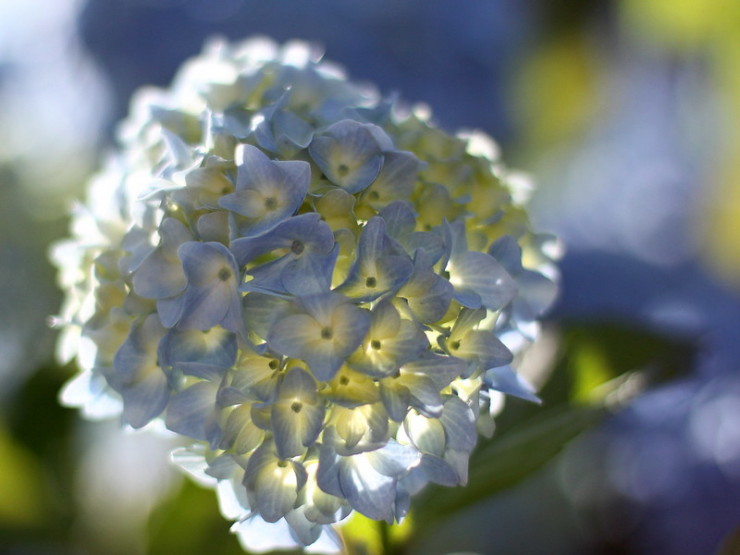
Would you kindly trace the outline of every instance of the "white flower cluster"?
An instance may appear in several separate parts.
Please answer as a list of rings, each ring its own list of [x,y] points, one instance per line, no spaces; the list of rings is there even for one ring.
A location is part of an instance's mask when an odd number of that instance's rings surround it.
[[[422,110],[408,111],[355,84],[301,43],[279,46],[260,38],[234,46],[218,42],[183,67],[170,90],[144,90],[134,99],[131,117],[122,125],[121,147],[90,185],[88,202],[74,210],[71,239],[58,245],[53,254],[67,298],[62,317],[61,358],[76,358],[81,371],[64,389],[62,401],[96,417],[121,412],[124,423],[138,429],[157,420],[192,444],[174,454],[175,461],[218,489],[222,509],[246,548],[260,550],[298,545],[331,552],[340,544],[331,526],[355,510],[375,520],[398,521],[407,513],[411,496],[430,482],[451,486],[466,483],[468,460],[479,432],[490,433],[504,393],[538,401],[531,388],[514,370],[518,357],[538,333],[537,320],[557,292],[548,251],[554,239],[531,232],[517,179],[499,162],[495,145],[480,133],[449,135],[434,127]]]

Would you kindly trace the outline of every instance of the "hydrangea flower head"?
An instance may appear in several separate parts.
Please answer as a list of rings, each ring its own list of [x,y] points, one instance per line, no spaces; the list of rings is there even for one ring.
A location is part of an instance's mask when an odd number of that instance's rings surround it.
[[[556,290],[548,248],[553,238],[531,231],[516,182],[497,156],[495,145],[480,133],[445,134],[420,110],[411,110],[353,83],[304,44],[276,45],[261,38],[236,45],[216,42],[184,66],[170,90],[144,90],[134,98],[131,115],[121,128],[121,146],[90,185],[89,201],[74,211],[71,239],[59,244],[53,253],[67,297],[62,316],[61,357],[76,357],[81,372],[62,391],[63,403],[81,408],[89,417],[119,413],[125,425],[140,429],[157,420],[183,438],[184,447],[173,454],[176,462],[218,490],[221,507],[245,547],[252,550],[299,546],[335,552],[340,544],[332,526],[355,511],[375,520],[399,521],[408,513],[411,496],[430,482],[450,486],[464,484],[479,430],[488,431],[504,393],[537,402],[533,389],[514,371],[523,351],[538,333],[537,319],[552,301]]]

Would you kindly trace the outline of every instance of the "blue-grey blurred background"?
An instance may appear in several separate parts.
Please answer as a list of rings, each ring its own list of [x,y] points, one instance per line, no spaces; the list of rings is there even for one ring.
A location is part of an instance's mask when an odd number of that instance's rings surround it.
[[[530,174],[538,185],[531,202],[535,226],[559,234],[565,245],[561,297],[547,318],[543,341],[530,364],[550,376],[541,383],[544,408],[524,408],[513,401],[502,417],[502,435],[516,428],[517,417],[535,418],[549,407],[609,406],[610,415],[570,442],[526,476],[444,518],[398,547],[399,553],[436,554],[469,551],[485,554],[740,554],[740,85],[740,4],[734,0],[169,0],[0,0],[0,443],[0,554],[240,553],[210,493],[182,481],[166,464],[167,447],[147,436],[120,434],[115,423],[86,423],[56,403],[57,390],[73,370],[54,363],[54,335],[46,323],[62,300],[46,255],[51,242],[66,235],[68,211],[103,152],[115,145],[115,122],[126,114],[130,93],[144,84],[167,86],[179,65],[215,34],[238,40],[258,33],[282,41],[296,38],[316,42],[356,80],[374,82],[383,93],[430,105],[441,128],[481,128],[499,141],[505,162]]]

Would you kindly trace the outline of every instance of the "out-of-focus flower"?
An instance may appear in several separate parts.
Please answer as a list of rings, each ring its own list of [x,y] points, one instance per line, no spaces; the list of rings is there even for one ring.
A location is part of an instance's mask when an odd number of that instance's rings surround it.
[[[169,91],[144,91],[134,99],[131,118],[122,125],[122,147],[92,184],[88,204],[76,211],[71,238],[53,252],[67,296],[62,315],[61,355],[76,358],[82,371],[62,392],[62,401],[97,416],[121,410],[124,423],[139,429],[157,418],[193,444],[173,454],[178,464],[218,490],[221,507],[246,549],[261,550],[297,545],[320,551],[338,550],[340,543],[331,526],[355,510],[375,520],[398,521],[409,511],[410,496],[430,482],[452,486],[466,483],[468,461],[481,423],[496,414],[491,399],[505,393],[536,401],[533,390],[514,370],[524,348],[538,335],[536,319],[555,296],[554,272],[547,248],[553,238],[531,232],[525,212],[491,141],[478,133],[450,136],[435,128],[426,115],[380,99],[375,91],[357,86],[303,44],[276,45],[261,39],[233,46],[218,42],[184,67]]]

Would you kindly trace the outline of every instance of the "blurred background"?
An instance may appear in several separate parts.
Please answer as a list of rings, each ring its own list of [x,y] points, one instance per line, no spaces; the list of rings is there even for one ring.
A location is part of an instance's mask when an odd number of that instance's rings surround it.
[[[538,185],[531,202],[536,228],[557,233],[565,243],[560,300],[546,319],[543,340],[527,362],[550,376],[541,382],[542,408],[509,401],[494,439],[483,443],[473,460],[468,489],[429,491],[409,530],[393,539],[394,553],[434,555],[457,552],[487,554],[740,554],[740,4],[735,0],[374,0],[0,0],[0,449],[0,554],[135,554],[241,553],[211,493],[185,481],[166,464],[168,446],[143,434],[120,434],[116,422],[87,422],[57,403],[57,391],[74,370],[54,363],[54,335],[46,323],[62,302],[47,255],[50,243],[66,235],[68,211],[103,152],[115,145],[115,122],[126,114],[130,93],[143,84],[167,86],[181,62],[200,51],[204,41],[215,33],[235,40],[259,33],[281,41],[297,38],[316,42],[356,80],[374,82],[383,93],[430,105],[441,128],[481,128],[499,141],[506,164],[527,171]]]

